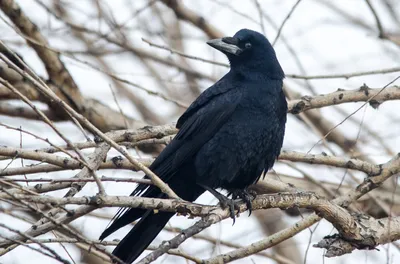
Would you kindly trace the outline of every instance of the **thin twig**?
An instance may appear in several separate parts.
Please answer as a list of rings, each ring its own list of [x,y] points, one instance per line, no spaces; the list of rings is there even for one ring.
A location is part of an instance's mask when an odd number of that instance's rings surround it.
[[[283,21],[279,29],[278,30],[277,34],[273,42],[272,41],[272,45],[273,47],[276,43],[279,37],[280,36],[284,26],[286,24],[290,17],[292,15],[296,8],[299,4],[301,1],[302,0],[298,0],[293,6],[288,14]]]
[[[375,9],[372,5],[369,0],[365,0],[375,19],[377,26],[379,34],[379,37],[382,38],[386,35],[385,34],[382,24],[378,15]]]
[[[228,67],[229,69],[229,64],[225,63],[218,62],[211,60],[205,59],[198,57],[190,55],[184,53],[173,49],[166,46],[153,43],[146,39],[142,38],[142,41],[148,44],[152,47],[156,47],[161,49],[169,51],[172,54],[176,54],[183,57],[207,63],[219,66]]]

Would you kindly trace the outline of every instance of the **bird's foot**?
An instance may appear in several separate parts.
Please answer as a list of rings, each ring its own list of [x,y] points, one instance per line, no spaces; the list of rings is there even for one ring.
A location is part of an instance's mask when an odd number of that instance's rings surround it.
[[[233,224],[235,224],[236,215],[235,212],[236,209],[239,213],[239,207],[236,201],[233,200],[213,189],[207,186],[203,185],[201,185],[204,189],[208,191],[215,197],[219,200],[220,207],[224,209],[229,208],[230,218],[234,219],[233,220]]]
[[[217,198],[219,200],[221,208],[225,209],[228,208],[229,208],[230,218],[234,219],[233,220],[233,224],[235,224],[236,215],[235,210],[238,212],[239,212],[239,208],[240,210],[238,203],[233,199],[231,199],[227,197],[224,195],[220,194],[220,196],[215,198]]]
[[[249,216],[251,215],[252,211],[252,200],[254,200],[257,194],[246,189],[236,189],[231,192],[232,196],[233,199],[237,199],[239,198],[243,200],[246,204],[247,208],[249,211]]]

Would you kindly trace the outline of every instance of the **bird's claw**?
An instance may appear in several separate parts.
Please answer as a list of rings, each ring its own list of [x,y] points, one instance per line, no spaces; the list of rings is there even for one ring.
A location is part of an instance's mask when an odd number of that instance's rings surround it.
[[[246,204],[247,208],[249,211],[249,216],[251,215],[252,211],[252,200],[254,200],[256,196],[256,194],[247,190],[248,189],[243,189],[245,190],[236,190],[232,191],[232,198],[235,199],[239,198],[243,200]]]
[[[229,208],[230,218],[234,219],[233,220],[233,224],[235,223],[236,213],[235,215],[235,210],[236,208],[239,213],[239,207],[233,199],[228,198],[228,197],[205,185],[199,185],[201,186],[215,196],[219,201],[221,208],[225,209],[228,208]]]
[[[229,209],[230,217],[231,218],[233,219],[233,225],[235,224],[236,216],[235,209],[238,213],[239,211],[239,206],[235,200],[233,199],[231,199],[223,195],[219,196],[221,197],[218,197],[220,204],[221,208],[225,209],[227,208]]]

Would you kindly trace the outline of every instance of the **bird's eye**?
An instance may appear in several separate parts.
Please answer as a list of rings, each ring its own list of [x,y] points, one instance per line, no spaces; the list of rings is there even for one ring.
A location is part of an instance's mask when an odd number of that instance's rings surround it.
[[[245,44],[245,48],[248,49],[250,49],[252,47],[251,42],[250,44],[249,42]]]

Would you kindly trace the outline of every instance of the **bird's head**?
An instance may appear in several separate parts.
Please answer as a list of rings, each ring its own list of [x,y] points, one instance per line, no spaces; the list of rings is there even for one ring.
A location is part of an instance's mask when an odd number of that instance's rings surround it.
[[[231,66],[231,70],[246,71],[261,73],[266,75],[270,78],[277,79],[284,79],[284,73],[276,57],[274,49],[265,36],[255,31],[247,29],[241,29],[232,37],[226,37],[219,39],[214,39],[207,42],[209,45],[225,54],[229,59]]]

